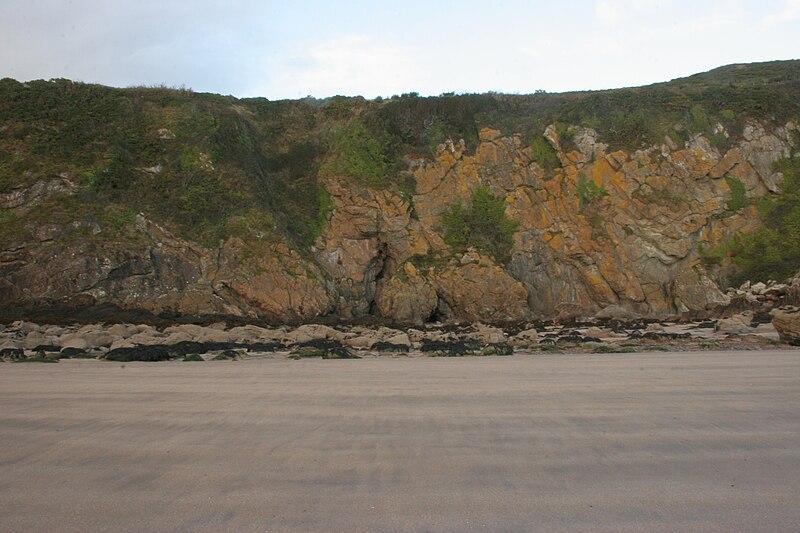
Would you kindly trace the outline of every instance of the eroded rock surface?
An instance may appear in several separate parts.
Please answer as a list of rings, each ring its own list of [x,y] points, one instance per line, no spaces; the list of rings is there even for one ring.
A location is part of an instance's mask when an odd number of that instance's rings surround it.
[[[102,239],[103,228],[48,224],[33,228],[36,240],[0,252],[0,299],[9,307],[114,303],[124,308],[198,315],[216,314],[284,321],[307,321],[327,314],[349,319],[372,316],[395,323],[420,324],[430,320],[447,319],[497,323],[556,318],[563,320],[584,317],[662,317],[726,307],[735,296],[721,292],[715,273],[707,270],[699,251],[758,226],[758,212],[752,205],[733,212],[726,207],[732,193],[725,176],[742,181],[749,198],[775,191],[781,178],[771,164],[788,154],[792,123],[769,132],[762,124],[749,123],[740,142],[722,153],[698,135],[681,146],[667,138],[664,144],[633,152],[609,151],[592,129],[572,128],[572,141],[566,144],[552,125],[544,133],[562,165],[546,171],[520,136],[484,127],[474,153],[461,142],[444,142],[432,159],[411,162],[417,190],[413,196],[363,185],[344,177],[329,177],[325,184],[334,206],[310,254],[301,252],[287,239],[268,237],[253,244],[233,236],[212,249],[179,238],[142,214],[135,220],[140,239],[136,245],[122,248]],[[480,186],[505,199],[506,215],[519,222],[509,263],[504,264],[477,250],[456,253],[443,240],[442,213],[455,202],[467,203]],[[76,186],[67,179],[55,178],[0,197],[4,209],[24,210],[51,193],[69,193]],[[75,237],[90,232],[99,238]]]

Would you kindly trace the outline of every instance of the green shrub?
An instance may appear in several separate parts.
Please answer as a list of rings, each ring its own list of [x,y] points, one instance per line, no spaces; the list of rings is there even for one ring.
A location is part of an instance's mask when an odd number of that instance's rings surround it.
[[[726,208],[731,211],[738,211],[748,205],[748,202],[745,195],[746,193],[744,184],[737,178],[726,176],[725,180],[731,192],[731,199],[726,203]]]
[[[384,186],[389,183],[390,160],[388,155],[389,151],[389,138],[384,134],[368,130],[362,122],[355,120],[337,127],[331,132],[329,153],[331,158],[329,170],[335,174],[347,176],[373,186]]]
[[[537,135],[531,140],[530,145],[532,153],[532,159],[539,164],[546,170],[551,170],[560,166],[560,161],[557,156],[557,152],[543,136]]]
[[[582,213],[586,207],[592,204],[597,200],[608,194],[606,190],[602,185],[597,185],[593,180],[587,180],[583,174],[580,174],[577,182],[575,191],[579,201],[579,208]]]
[[[493,196],[487,188],[479,187],[473,194],[469,205],[465,207],[458,203],[450,205],[444,212],[441,219],[444,227],[444,240],[450,246],[457,249],[463,249],[472,246],[490,255],[500,263],[507,263],[510,259],[510,253],[513,246],[513,236],[520,223],[505,217],[505,199]]]
[[[763,225],[755,233],[736,237],[731,244],[732,259],[739,270],[730,280],[735,286],[746,280],[758,281],[784,280],[794,275],[800,268],[800,156],[776,162],[775,170],[782,172],[784,176],[780,193],[774,198],[767,197],[762,199],[759,206]]]

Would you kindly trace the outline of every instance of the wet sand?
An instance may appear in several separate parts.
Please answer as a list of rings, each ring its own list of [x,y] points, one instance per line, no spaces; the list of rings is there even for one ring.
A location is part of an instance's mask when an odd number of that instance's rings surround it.
[[[0,530],[5,531],[615,531],[797,531],[800,527],[800,351],[552,355],[439,359],[383,358],[341,361],[260,359],[212,362],[119,363],[74,360],[51,364],[0,364]]]

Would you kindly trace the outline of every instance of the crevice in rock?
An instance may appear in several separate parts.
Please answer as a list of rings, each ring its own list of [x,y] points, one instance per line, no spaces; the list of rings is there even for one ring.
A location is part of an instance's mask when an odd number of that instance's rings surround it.
[[[453,312],[450,306],[442,296],[443,295],[437,293],[437,305],[429,316],[425,320],[426,323],[442,322],[453,318]]]
[[[376,256],[370,261],[365,272],[364,281],[365,298],[368,303],[368,315],[377,315],[377,307],[376,300],[381,288],[383,280],[388,277],[395,267],[395,262],[389,252],[387,243],[381,243],[378,249]]]

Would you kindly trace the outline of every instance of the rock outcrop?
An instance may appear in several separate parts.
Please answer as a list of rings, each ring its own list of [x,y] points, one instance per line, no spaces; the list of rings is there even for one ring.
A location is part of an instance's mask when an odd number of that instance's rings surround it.
[[[562,165],[545,171],[519,136],[484,128],[473,154],[460,141],[441,144],[434,159],[413,162],[417,193],[410,199],[388,190],[365,187],[345,178],[330,178],[325,185],[335,204],[311,257],[303,256],[281,239],[251,244],[232,236],[214,250],[181,239],[142,215],[137,218],[138,246],[120,249],[105,241],[69,238],[80,227],[38,227],[39,240],[0,253],[0,298],[9,305],[81,301],[104,302],[151,311],[260,317],[280,321],[301,321],[332,313],[347,320],[372,315],[389,321],[418,324],[433,318],[506,323],[533,318],[562,318],[615,315],[660,317],[729,305],[732,295],[724,294],[704,265],[698,248],[713,246],[735,233],[754,229],[759,221],[754,207],[731,211],[725,208],[731,193],[724,175],[740,180],[751,197],[775,190],[779,179],[770,164],[788,153],[790,124],[770,133],[760,124],[750,124],[741,143],[722,153],[697,136],[681,148],[667,143],[631,153],[608,150],[592,129],[572,128],[573,149],[565,150],[554,126],[544,132]],[[443,239],[441,215],[454,202],[466,203],[480,186],[505,199],[507,216],[519,222],[509,263],[504,265],[475,250],[455,256]],[[68,180],[54,180],[2,197],[6,209],[24,210],[47,194],[72,190]]]
[[[20,83],[5,78],[0,89],[0,320],[16,319],[24,314],[106,308],[188,321],[186,315],[236,317],[246,322],[301,323],[324,317],[336,322],[418,325],[433,321],[505,324],[554,319],[567,323],[593,317],[603,320],[678,317],[702,319],[751,313],[755,324],[763,323],[769,310],[797,303],[797,289],[774,284],[724,292],[732,264],[725,247],[735,236],[760,229],[762,221],[755,199],[779,193],[785,173],[791,183],[800,143],[798,94],[800,61],[731,68],[648,88],[563,95],[467,95],[420,98],[413,94],[385,100],[341,97],[274,102],[166,90],[112,89],[60,80]],[[96,339],[82,336],[71,349],[130,340],[101,332]],[[406,344],[367,334],[360,337],[308,339],[312,341]],[[26,344],[40,342],[44,333],[32,330]],[[173,331],[174,341],[190,333]]]

